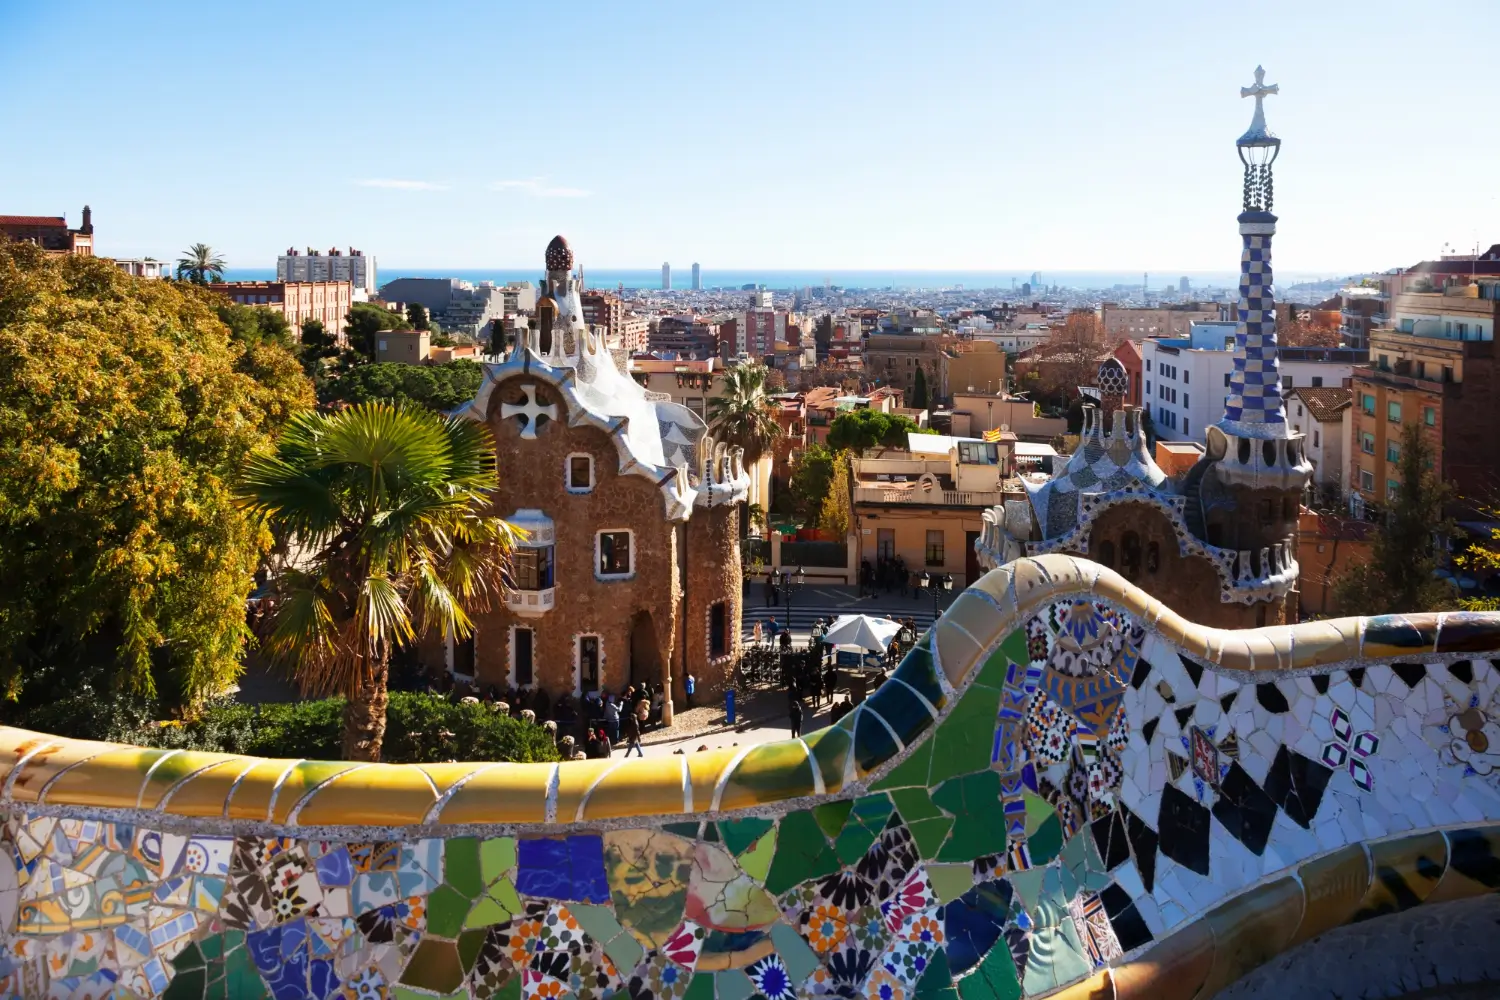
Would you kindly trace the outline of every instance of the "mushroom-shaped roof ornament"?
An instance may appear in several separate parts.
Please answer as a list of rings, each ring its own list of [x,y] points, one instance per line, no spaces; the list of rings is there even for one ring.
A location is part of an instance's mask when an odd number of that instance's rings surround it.
[[[565,238],[561,235],[556,235],[548,245],[545,252],[545,266],[548,271],[557,271],[566,272],[572,270],[574,263],[574,256]]]

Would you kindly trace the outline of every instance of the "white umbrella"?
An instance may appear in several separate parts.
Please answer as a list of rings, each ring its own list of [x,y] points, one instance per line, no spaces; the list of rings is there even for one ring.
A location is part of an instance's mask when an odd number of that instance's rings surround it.
[[[855,646],[869,651],[883,652],[902,627],[899,623],[888,619],[862,615],[845,615],[838,618],[830,628],[821,638],[821,642],[837,646]]]

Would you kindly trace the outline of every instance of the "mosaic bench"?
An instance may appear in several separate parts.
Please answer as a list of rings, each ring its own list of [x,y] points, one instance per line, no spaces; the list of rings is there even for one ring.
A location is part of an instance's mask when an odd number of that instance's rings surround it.
[[[1367,917],[1489,892],[1500,886],[1500,701],[1493,657],[1500,648],[1500,615],[1451,614],[1340,620],[1232,633],[1193,626],[1107,568],[1054,554],[997,568],[966,591],[875,694],[837,725],[795,740],[665,758],[546,764],[393,765],[275,760],[132,748],[0,728],[4,848],[12,863],[0,865],[0,995],[28,997],[483,997],[558,1000],[999,1000],[1016,997],[1206,998],[1273,956],[1332,928]]]

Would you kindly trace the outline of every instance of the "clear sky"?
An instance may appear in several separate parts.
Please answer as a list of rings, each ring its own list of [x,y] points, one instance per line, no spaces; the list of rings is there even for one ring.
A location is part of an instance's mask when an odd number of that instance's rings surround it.
[[[701,2],[424,2],[155,4],[0,0],[0,214],[77,214],[91,203],[102,254],[171,256],[195,240],[213,244],[237,267],[270,267],[285,246],[359,246],[389,268],[531,266],[553,233],[566,233],[585,266],[822,268],[1235,270],[1240,176],[1232,141],[1248,126],[1253,104],[1237,95],[1259,61],[1283,94],[1267,99],[1268,123],[1287,143],[1277,167],[1278,268],[1334,274],[1408,264],[1454,245],[1500,242],[1496,63],[1500,3],[1490,0],[1438,8],[1379,2],[1146,3],[905,0]]]

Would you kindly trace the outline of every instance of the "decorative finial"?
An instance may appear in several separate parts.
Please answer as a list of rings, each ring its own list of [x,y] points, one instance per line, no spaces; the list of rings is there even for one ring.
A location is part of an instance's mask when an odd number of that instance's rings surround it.
[[[1279,85],[1274,84],[1268,85],[1264,84],[1265,70],[1259,64],[1254,71],[1255,84],[1250,87],[1241,87],[1241,97],[1254,97],[1256,102],[1252,122],[1249,128],[1236,142],[1239,146],[1279,145],[1279,140],[1267,129],[1263,104],[1264,96],[1279,94]]]

